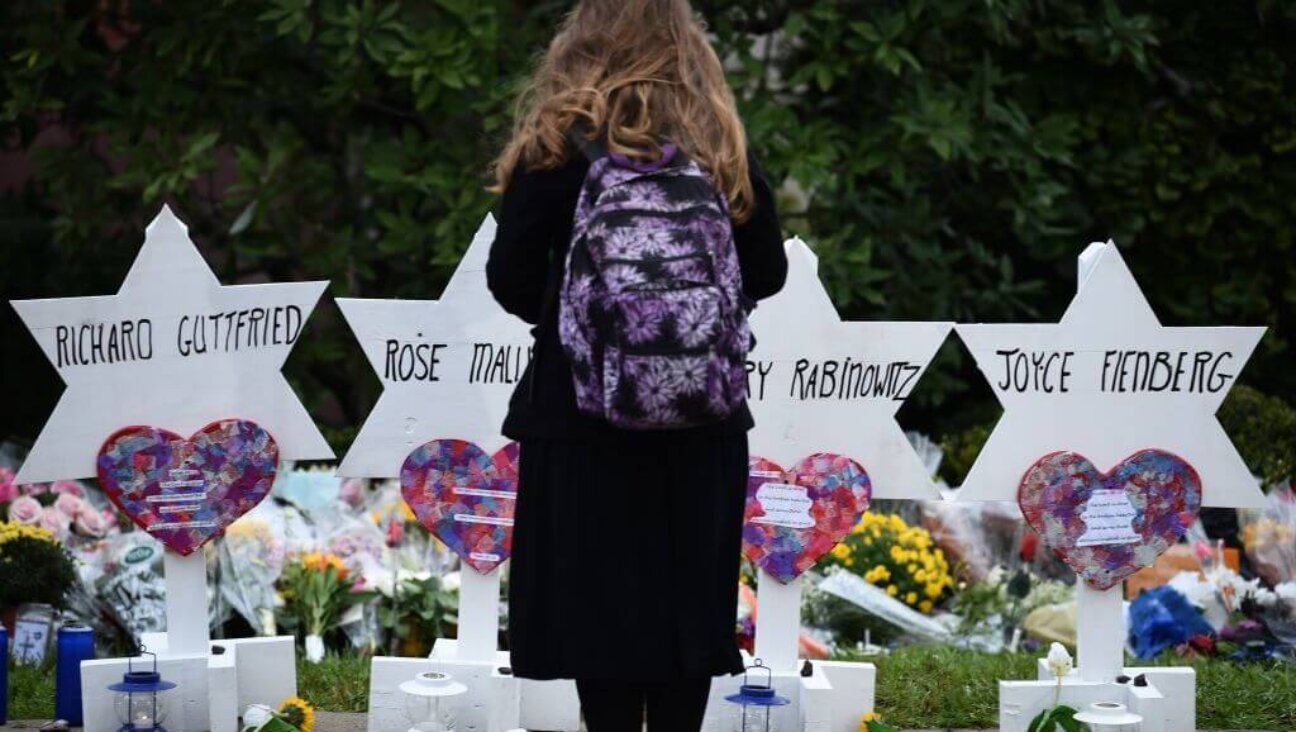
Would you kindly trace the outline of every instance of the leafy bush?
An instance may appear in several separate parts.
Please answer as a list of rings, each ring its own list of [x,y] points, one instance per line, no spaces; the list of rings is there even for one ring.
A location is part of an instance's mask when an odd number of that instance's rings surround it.
[[[13,607],[26,603],[42,603],[63,608],[65,595],[76,581],[76,570],[71,556],[48,529],[9,521],[0,523],[0,608]]]
[[[1296,410],[1279,398],[1268,396],[1248,386],[1237,386],[1230,391],[1218,414],[1220,421],[1254,474],[1262,478],[1266,486],[1296,477]]]
[[[1296,126],[1296,7],[1289,3],[1197,3],[1178,0],[1085,4],[1059,0],[899,0],[882,4],[825,0],[696,0],[730,65],[750,137],[775,182],[791,177],[806,195],[785,197],[787,226],[814,244],[834,300],[848,318],[1054,320],[1071,297],[1075,257],[1086,242],[1114,237],[1167,324],[1239,323],[1272,327],[1245,376],[1266,393],[1296,399],[1296,372],[1289,368],[1296,317]],[[489,206],[485,171],[506,129],[513,92],[568,1],[177,0],[165,3],[16,0],[0,5],[0,135],[6,152],[20,153],[0,181],[0,287],[10,298],[115,292],[138,246],[141,230],[163,201],[173,202],[225,282],[332,278],[332,295],[435,298]],[[288,374],[337,447],[343,446],[376,398],[377,382],[331,304],[325,302],[288,363]],[[0,308],[0,342],[11,430],[34,436],[61,386],[13,314]],[[950,345],[917,389],[911,425],[931,432],[981,419],[990,401],[962,350]]]

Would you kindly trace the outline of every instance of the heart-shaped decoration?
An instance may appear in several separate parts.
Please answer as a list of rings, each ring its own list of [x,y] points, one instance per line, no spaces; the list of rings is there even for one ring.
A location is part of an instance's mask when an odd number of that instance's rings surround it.
[[[786,584],[812,567],[850,532],[868,506],[871,496],[871,484],[865,469],[850,458],[830,453],[818,453],[806,457],[789,471],[773,462],[753,455],[749,464],[748,490],[743,533],[743,554],[774,578]]]
[[[518,476],[517,470],[518,448],[517,443],[510,443],[491,456],[473,443],[462,440],[432,440],[415,450],[405,460],[401,472],[402,495],[422,525],[458,555],[462,561],[483,574],[489,573],[510,557]]]
[[[206,426],[189,438],[155,427],[135,426],[116,431],[103,445],[97,459],[98,478],[106,494],[133,522],[179,555],[188,555],[223,533],[228,526],[260,503],[271,490],[278,465],[279,449],[271,435],[251,420],[224,420]]]
[[[1198,515],[1202,497],[1201,482],[1195,468],[1178,456],[1161,450],[1147,449],[1130,456],[1107,473],[1100,473],[1086,457],[1072,452],[1057,452],[1044,456],[1027,471],[1019,486],[1018,501],[1025,518],[1045,543],[1091,587],[1101,590],[1109,589],[1140,569],[1154,564],[1158,556],[1179,540]]]

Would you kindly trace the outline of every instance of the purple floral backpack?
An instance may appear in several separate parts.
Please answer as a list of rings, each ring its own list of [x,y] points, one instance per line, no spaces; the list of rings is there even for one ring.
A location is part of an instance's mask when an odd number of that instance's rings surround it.
[[[683,428],[720,420],[732,414],[746,399],[746,358],[752,342],[727,199],[717,193],[710,174],[667,143],[658,162],[644,164],[582,146],[592,161],[578,200],[559,303],[559,336],[572,367],[578,410],[624,429],[657,430]]]

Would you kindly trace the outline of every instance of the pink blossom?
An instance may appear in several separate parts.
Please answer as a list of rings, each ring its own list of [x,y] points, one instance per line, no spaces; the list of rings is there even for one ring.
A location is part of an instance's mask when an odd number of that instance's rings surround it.
[[[27,484],[22,484],[18,486],[19,492],[25,495],[33,496],[48,493],[50,488],[49,484],[45,483],[31,483]]]
[[[405,534],[403,525],[400,521],[393,519],[388,526],[386,539],[388,547],[395,547],[399,545],[403,542]]]
[[[9,520],[24,524],[33,525],[41,523],[43,512],[43,508],[37,500],[29,496],[18,496],[10,505],[8,513]]]
[[[42,509],[41,526],[54,532],[57,536],[61,536],[65,534],[69,531],[71,524],[71,518],[54,506],[47,506]]]
[[[82,499],[75,495],[68,493],[60,493],[53,506],[70,521],[78,516],[84,509],[86,505]]]
[[[74,525],[78,534],[94,538],[101,538],[107,535],[111,527],[108,517],[88,506],[75,517]]]
[[[352,507],[358,507],[361,503],[363,499],[363,486],[360,480],[352,479],[347,479],[342,482],[339,495],[341,500]]]
[[[84,498],[84,491],[82,487],[78,482],[69,480],[61,480],[53,483],[51,487],[51,492],[70,495],[80,498]]]
[[[9,502],[13,500],[19,495],[13,471],[6,468],[0,467],[0,503]]]

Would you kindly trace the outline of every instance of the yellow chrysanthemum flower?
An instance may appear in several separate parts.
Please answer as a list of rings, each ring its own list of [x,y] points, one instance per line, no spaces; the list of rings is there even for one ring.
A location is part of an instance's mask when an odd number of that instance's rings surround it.
[[[898,595],[898,587],[893,584],[886,586],[886,591],[888,595],[894,597]]]

